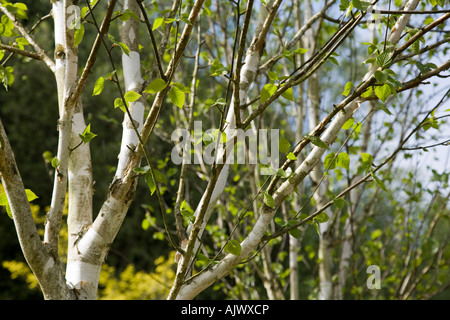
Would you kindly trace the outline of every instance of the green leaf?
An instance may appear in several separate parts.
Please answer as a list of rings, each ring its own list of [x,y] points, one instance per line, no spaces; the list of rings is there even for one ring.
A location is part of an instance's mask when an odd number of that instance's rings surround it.
[[[119,42],[118,44],[122,50],[122,52],[128,56],[129,56],[130,52],[130,50],[126,44],[122,42]]]
[[[297,238],[299,238],[301,234],[300,230],[296,228],[291,230],[290,229],[289,233],[292,237]]]
[[[332,153],[327,154],[324,159],[324,168],[327,170],[331,170],[335,169],[336,165],[335,157],[335,153],[334,152],[330,152]]]
[[[377,229],[371,232],[371,239],[373,240],[381,236],[382,234],[382,230],[378,229]]]
[[[274,218],[275,223],[283,227],[284,225],[285,227],[286,223],[283,219],[279,217],[275,217],[275,220]]]
[[[298,159],[297,158],[292,152],[289,152],[287,155],[287,159],[294,161]]]
[[[301,48],[297,49],[293,52],[296,54],[303,54],[309,51],[309,49],[304,48]]]
[[[266,191],[264,191],[264,202],[268,207],[275,208],[275,202],[272,196]]]
[[[114,102],[114,104],[115,108],[119,108],[124,112],[126,112],[126,109],[124,104],[122,98],[116,98]]]
[[[383,72],[378,70],[376,71],[375,71],[374,75],[377,81],[377,82],[382,83],[386,82],[388,78],[388,76]]]
[[[352,117],[350,118],[346,121],[342,127],[342,129],[347,130],[351,128],[354,122],[354,118]]]
[[[387,191],[386,187],[385,186],[384,182],[377,177],[376,176],[373,171],[372,173],[371,171],[371,175],[372,177],[375,181],[380,187],[382,190]]]
[[[340,209],[342,209],[344,206],[346,202],[343,198],[337,198],[333,200],[333,202],[336,206],[337,207]]]
[[[390,95],[391,93],[391,87],[387,84],[386,83],[381,86],[375,86],[375,94],[381,101],[385,102]]]
[[[15,10],[13,10],[16,17],[20,19],[28,20],[27,10],[28,10],[27,6],[23,3],[19,3],[21,2],[13,4],[13,6]],[[10,11],[11,11],[9,8],[7,9]]]
[[[163,90],[167,85],[167,84],[163,79],[157,78],[158,79],[154,79],[147,87],[144,91],[146,93],[155,94]]]
[[[27,189],[25,190],[28,202],[30,202],[38,198],[39,198],[34,192],[29,189]]]
[[[100,95],[104,88],[105,80],[103,77],[99,77],[96,81],[94,87],[93,93],[92,96],[95,96]]]
[[[268,76],[271,81],[275,81],[278,80],[278,75],[274,72],[269,70],[268,72]]]
[[[167,184],[167,179],[165,175],[161,172],[159,170],[153,169],[153,171],[156,181],[160,183]]]
[[[5,190],[4,189],[2,184],[0,184],[0,206],[4,206],[8,205],[8,201]]]
[[[149,172],[150,166],[146,165],[148,166],[142,167],[137,167],[133,169],[134,172],[140,174],[145,174]]]
[[[376,62],[379,67],[383,68],[387,67],[391,60],[391,55],[389,52],[385,51],[382,51],[376,58]]]
[[[290,101],[294,101],[294,97],[293,90],[292,88],[289,88],[281,94],[283,98],[284,98]]]
[[[316,145],[318,147],[328,149],[328,147],[324,141],[322,141],[319,137],[315,136],[307,135],[306,137],[310,140],[312,144]]]
[[[348,171],[350,170],[349,168],[350,160],[349,155],[345,152],[341,152],[337,157],[336,161],[336,165],[345,169]]]
[[[261,103],[264,103],[276,92],[277,88],[274,84],[266,84],[262,89],[260,95],[260,99]]]
[[[354,84],[350,81],[348,82],[347,82],[344,88],[344,90],[341,94],[345,96],[349,96],[348,95],[353,87],[354,87]]]
[[[319,223],[323,223],[329,220],[329,219],[328,215],[324,212],[322,212],[313,219]]]
[[[289,153],[291,146],[289,142],[283,137],[280,137],[279,142],[279,148],[280,152],[285,153]]]
[[[350,0],[341,0],[340,3],[339,8],[341,11],[345,11],[349,6],[350,4]]]
[[[239,256],[241,252],[241,246],[239,242],[237,240],[233,239],[226,244],[224,249],[225,249],[226,252],[236,256]]]
[[[54,157],[51,162],[52,167],[56,169],[57,168],[59,167],[60,162],[58,158],[56,157]]]
[[[77,47],[81,42],[84,36],[85,30],[84,25],[82,24],[80,24],[78,29],[77,27],[74,34],[74,47]]]
[[[172,86],[168,94],[171,102],[181,109],[183,108],[185,101],[185,93],[177,86]]]
[[[160,17],[156,18],[154,22],[152,27],[152,31],[153,31],[160,27],[164,22],[164,18],[163,17]]]
[[[373,91],[372,87],[368,87],[361,95],[362,98],[369,98],[371,95],[372,97]]]
[[[156,185],[154,180],[153,179],[151,172],[147,172],[145,176],[145,180],[150,190],[152,196],[156,189]]]
[[[125,93],[124,97],[127,102],[134,102],[140,98],[141,96],[140,94],[134,91],[129,91]]]
[[[97,135],[91,132],[90,129],[90,123],[85,129],[83,133],[79,135],[79,136],[85,144],[86,143],[87,143],[95,137],[97,136]]]

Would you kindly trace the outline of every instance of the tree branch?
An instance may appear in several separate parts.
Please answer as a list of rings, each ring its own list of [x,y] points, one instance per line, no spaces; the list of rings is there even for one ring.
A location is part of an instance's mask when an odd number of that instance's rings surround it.
[[[55,66],[55,62],[47,56],[44,50],[37,44],[33,38],[29,33],[15,17],[13,14],[8,11],[6,7],[2,6],[0,6],[0,11],[2,11],[14,24],[14,25],[28,42],[32,47],[36,53],[40,56],[40,60],[44,62],[49,68],[52,72],[55,72],[56,68]]]
[[[0,49],[17,54],[35,59],[36,60],[43,61],[43,58],[41,54],[36,53],[24,50],[11,46],[3,44],[0,44]]]

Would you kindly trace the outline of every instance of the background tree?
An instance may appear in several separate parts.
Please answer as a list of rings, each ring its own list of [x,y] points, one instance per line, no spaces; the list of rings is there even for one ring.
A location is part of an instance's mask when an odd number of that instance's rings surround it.
[[[374,1],[285,2],[281,1],[207,1],[162,3],[130,0],[122,2],[58,0],[46,7],[1,0],[1,78],[6,91],[2,94],[0,168],[2,183],[1,203],[14,223],[21,249],[45,299],[148,298],[191,299],[195,297],[267,298],[272,299],[331,298],[431,298],[448,289],[448,169],[440,152],[440,168],[423,155],[449,145],[445,132],[448,92],[444,73],[449,67],[446,22],[450,15],[443,1]],[[257,143],[265,143],[261,128],[281,134],[267,144],[278,143],[279,149],[257,163],[250,162],[255,141],[241,139],[242,128],[258,137]],[[382,289],[369,288],[367,270],[371,264],[380,268]],[[11,254],[2,265],[15,276],[28,274]],[[123,296],[121,285],[147,282],[149,291],[137,288],[134,295]],[[241,164],[230,156],[245,148],[248,162]],[[201,162],[213,151],[213,163]],[[191,134],[180,140],[176,130]],[[32,111],[40,104],[45,112]],[[26,141],[22,132],[33,132]]]

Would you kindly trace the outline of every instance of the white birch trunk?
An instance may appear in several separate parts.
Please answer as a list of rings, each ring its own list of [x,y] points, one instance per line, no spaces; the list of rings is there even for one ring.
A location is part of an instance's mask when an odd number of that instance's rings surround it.
[[[319,262],[319,300],[328,300],[332,298],[332,283],[331,279],[332,255],[331,249],[329,244],[328,233],[330,226],[329,222],[332,218],[332,213],[329,209],[324,212],[328,215],[329,220],[319,225],[320,232],[318,254]],[[320,117],[320,87],[318,73],[314,73],[308,80],[307,99],[308,105],[309,125],[310,131],[318,125]],[[316,190],[313,196],[315,201],[316,208],[319,209],[326,203],[326,188],[325,181],[320,181],[323,175],[322,163],[319,159],[318,165],[312,171],[310,175],[313,185],[313,191]],[[316,46],[315,35],[312,27],[305,32],[306,47],[310,50],[307,53],[307,59],[313,54]],[[312,17],[312,5],[310,0],[305,2],[305,21],[310,21]]]
[[[240,84],[239,97],[240,101],[246,101],[247,95],[251,85],[253,82],[259,67],[260,57],[258,50],[254,51],[251,47],[246,53],[245,62],[240,74]],[[226,186],[229,170],[229,165],[227,160],[225,162],[213,190],[201,228],[198,238],[200,239],[219,196],[221,195]],[[229,140],[235,133],[235,121],[234,98],[233,94],[225,121],[228,123],[224,131]],[[258,18],[257,26],[252,43],[257,40],[260,31],[267,17],[268,13],[267,9],[262,5]],[[195,211],[194,216],[197,217],[207,196],[204,194]],[[216,158],[221,160],[225,151],[223,148],[219,148]],[[194,249],[196,253],[201,242],[197,240]],[[188,235],[192,228],[191,224],[188,229]],[[231,152],[228,151],[225,155],[229,156]],[[182,259],[180,259],[179,265],[182,265]]]
[[[77,299],[96,299],[99,275],[111,242],[115,237],[128,209],[130,201],[109,198],[103,207],[100,216],[92,227],[92,180],[89,153],[84,153],[82,148],[79,153],[80,157],[72,157],[74,179],[73,190],[70,194],[69,215],[69,221],[73,225],[69,228],[71,239],[69,239],[70,248],[66,276],[69,286],[77,291]],[[140,70],[140,60],[138,50],[138,22],[132,18],[123,23],[122,41],[130,48],[130,56],[123,54],[122,60],[126,91],[132,90],[137,91],[142,82]],[[124,175],[134,150],[138,144],[138,139],[129,117],[125,114],[123,125],[123,135],[117,170],[115,178],[120,180]],[[142,125],[144,106],[140,100],[130,104],[129,109],[136,126],[140,129]],[[75,113],[74,118],[74,137],[81,133],[85,126],[82,114]],[[135,1],[125,1],[124,8],[132,10],[139,16],[139,10]],[[113,217],[108,210],[117,210],[119,214]],[[71,202],[74,201],[75,210],[71,211]],[[87,147],[83,143],[80,147]],[[102,233],[98,230],[107,231]]]
[[[139,22],[130,17],[122,26],[121,35],[122,41],[127,45],[130,50],[129,55],[122,53],[122,64],[124,72],[125,91],[133,91],[137,92],[141,88],[143,81],[141,73],[141,67],[139,49]],[[119,155],[119,160],[115,177],[116,179],[123,178],[130,159],[139,142],[139,140],[133,125],[132,120],[139,133],[141,131],[144,118],[144,106],[142,97],[136,101],[129,104],[129,109],[132,119],[126,113],[123,122],[123,133],[121,145],[121,149]],[[126,0],[124,4],[124,9],[132,10],[138,16],[140,16],[140,10],[135,0]]]
[[[80,135],[86,127],[80,98],[74,103],[77,105],[69,105],[69,99],[77,83],[78,69],[78,51],[74,44],[74,29],[70,29],[69,23],[80,17],[71,0],[53,2],[53,14],[55,25],[55,49],[56,67],[55,74],[57,82],[60,114],[60,141],[58,153],[58,160],[67,167],[67,178],[64,177],[64,182],[68,184],[68,231],[69,235],[68,246],[68,254],[66,270],[66,281],[69,288],[73,290],[77,299],[96,299],[97,282],[90,281],[85,275],[82,259],[77,248],[77,242],[85,230],[92,222],[92,174],[89,144],[81,143]],[[58,206],[57,202],[65,198],[66,188],[61,187],[57,188],[52,201],[54,207]],[[55,179],[61,179],[57,173]],[[58,170],[65,172],[65,167]]]

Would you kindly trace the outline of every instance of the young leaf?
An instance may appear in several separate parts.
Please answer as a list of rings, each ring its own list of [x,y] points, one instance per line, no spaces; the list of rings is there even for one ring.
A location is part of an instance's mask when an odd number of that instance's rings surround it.
[[[283,219],[279,217],[275,217],[275,220],[274,218],[275,223],[283,227],[284,225],[285,227],[286,223]]]
[[[232,240],[226,244],[225,248],[224,248],[226,252],[236,256],[239,256],[241,252],[241,246],[239,242],[236,240],[234,239]]]
[[[158,79],[154,79],[147,87],[144,91],[146,93],[155,94],[163,90],[167,85],[167,84],[163,79],[157,78]]]
[[[346,202],[345,201],[343,198],[337,198],[333,200],[333,202],[336,206],[337,207],[340,209],[342,209],[344,206]]]
[[[91,140],[97,135],[91,132],[90,129],[90,123],[85,129],[83,133],[78,136],[82,139],[82,140],[84,143],[88,143]]]
[[[266,84],[262,89],[260,95],[260,99],[261,103],[263,103],[265,102],[276,92],[277,88],[274,84]]]
[[[75,32],[74,33],[74,47],[78,46],[81,42],[84,36],[85,30],[84,26],[83,24],[79,24],[79,28],[76,28]]]
[[[60,162],[58,158],[56,157],[54,157],[51,162],[52,167],[56,169],[57,168],[59,167]]]
[[[335,153],[334,152],[330,152],[332,153],[327,154],[324,159],[324,168],[327,170],[331,170],[335,169],[336,165],[335,157]]]
[[[278,80],[278,75],[274,72],[269,70],[268,72],[268,76],[271,81],[275,81]]]
[[[307,137],[311,142],[312,143],[318,147],[328,149],[328,147],[325,142],[320,139],[319,137],[315,136],[307,135]]]
[[[119,108],[124,112],[126,112],[126,109],[124,104],[122,98],[116,98],[114,102],[114,104],[115,108]]]
[[[156,189],[156,185],[154,180],[153,179],[151,172],[147,172],[145,176],[145,180],[150,190],[152,196]]]
[[[350,161],[349,155],[345,152],[341,152],[337,157],[336,161],[336,165],[345,169],[349,171],[349,167]]]
[[[134,102],[140,98],[142,96],[136,92],[132,91],[129,91],[125,93],[124,97],[127,102]]]
[[[289,142],[283,137],[280,137],[279,142],[279,148],[280,152],[285,153],[289,153],[290,148],[291,146]]]
[[[266,191],[264,193],[264,202],[268,207],[275,208],[275,202],[272,196]]]
[[[152,31],[153,31],[160,27],[164,22],[164,18],[163,17],[159,17],[157,18],[156,18],[153,24]]]
[[[126,44],[122,42],[118,42],[120,43],[117,43],[120,47],[122,50],[122,52],[128,56],[129,56],[130,52],[130,50]]]
[[[287,159],[294,161],[298,159],[297,158],[291,151],[287,156]]]
[[[382,234],[382,230],[378,229],[377,229],[373,231],[372,231],[371,235],[371,239],[373,240],[381,236]]]
[[[92,96],[96,96],[100,94],[101,94],[102,90],[103,92],[105,80],[103,77],[99,77],[96,81],[94,86],[94,90]]]
[[[381,86],[375,86],[375,94],[381,101],[385,102],[390,95],[391,93],[391,87],[387,84],[386,83]]]
[[[297,49],[293,52],[296,54],[303,54],[309,51],[309,49],[304,48],[301,48]]]
[[[347,82],[344,88],[344,90],[341,94],[345,96],[349,96],[348,95],[353,87],[354,87],[354,84],[350,81],[348,82]]]
[[[346,121],[342,127],[342,129],[347,130],[351,128],[354,122],[354,118],[352,117],[350,118]]]
[[[323,223],[329,220],[329,219],[328,215],[324,212],[321,213],[314,218],[314,220],[318,222],[319,223]]]
[[[380,187],[382,190],[387,191],[386,187],[385,186],[384,182],[377,177],[376,176],[373,171],[372,173],[371,171],[371,175],[372,177],[375,181]]]
[[[28,202],[30,202],[38,198],[39,198],[34,192],[29,189],[27,189],[25,190]]]
[[[170,101],[174,104],[181,109],[183,108],[185,101],[185,93],[177,86],[173,86],[168,93]]]
[[[390,63],[391,59],[391,55],[389,52],[385,51],[381,52],[376,58],[376,62],[379,67],[384,68]]]
[[[284,98],[290,101],[294,101],[294,97],[293,90],[292,88],[289,88],[281,94],[283,98]]]
[[[389,78],[388,77],[384,72],[378,70],[376,71],[375,71],[374,75],[377,81],[377,82],[382,83],[387,82],[385,81]]]
[[[368,87],[361,95],[362,98],[368,98],[372,95],[373,91],[372,87]]]

